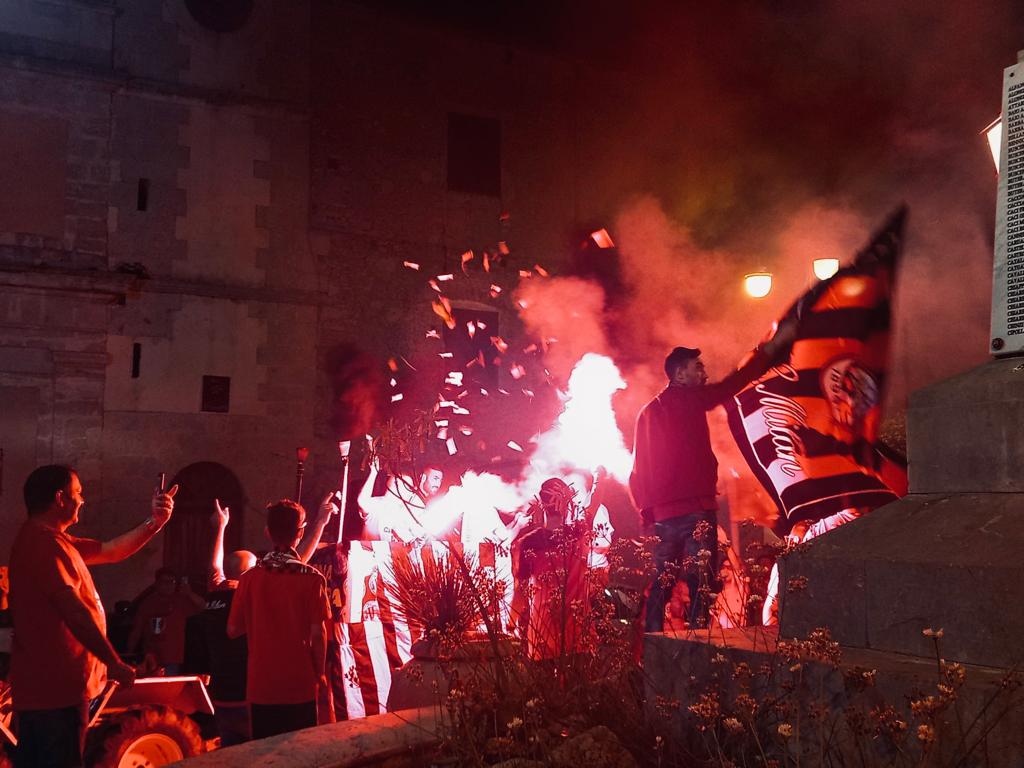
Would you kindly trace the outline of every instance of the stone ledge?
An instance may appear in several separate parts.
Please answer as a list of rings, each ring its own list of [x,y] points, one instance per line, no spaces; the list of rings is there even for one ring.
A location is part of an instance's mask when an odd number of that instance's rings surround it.
[[[437,743],[437,707],[405,710],[301,730],[207,753],[173,764],[192,768],[350,768],[427,748]]]
[[[921,721],[907,717],[908,702],[924,694],[935,693],[938,677],[935,659],[867,649],[842,647],[838,670],[827,663],[803,659],[801,663],[784,662],[776,654],[778,636],[774,627],[759,627],[695,632],[686,631],[647,634],[644,639],[645,688],[650,703],[659,697],[680,702],[672,717],[672,733],[694,733],[696,721],[687,709],[702,691],[712,692],[718,683],[722,686],[721,708],[726,717],[739,690],[731,674],[734,665],[744,661],[756,675],[762,664],[770,664],[774,670],[770,682],[761,677],[750,687],[755,699],[764,703],[787,695],[802,681],[806,686],[804,694],[817,691],[804,703],[820,705],[840,720],[848,706],[868,707],[889,704],[900,710],[913,730]],[[1001,686],[1009,670],[965,664],[966,680],[958,692],[957,703],[940,716],[941,733],[927,764],[1018,768],[1024,749],[1024,704],[1020,690]],[[852,694],[843,676],[872,673],[873,684]],[[845,752],[852,746],[847,742],[835,764],[862,765],[863,755]],[[962,717],[968,738],[960,742],[958,719]],[[972,754],[963,755],[974,741],[980,741]],[[916,744],[914,730],[909,731],[907,740]],[[992,706],[999,694],[1009,697]],[[887,764],[869,759],[868,765]]]

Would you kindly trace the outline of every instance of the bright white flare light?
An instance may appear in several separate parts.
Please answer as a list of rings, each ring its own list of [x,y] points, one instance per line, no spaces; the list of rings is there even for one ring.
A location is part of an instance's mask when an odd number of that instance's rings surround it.
[[[571,480],[581,471],[590,472],[601,466],[619,482],[625,483],[632,467],[632,457],[616,424],[612,401],[615,392],[627,386],[611,358],[589,352],[577,362],[569,379],[567,391],[563,395],[563,411],[551,428],[532,439],[527,450],[535,446],[525,473],[517,482],[509,483],[495,474],[468,472],[463,475],[459,485],[452,486],[446,495],[431,500],[421,519],[429,533],[436,536],[450,529],[462,515],[462,543],[481,541],[502,525],[496,511],[510,512],[523,506],[537,493],[541,482],[551,476]]]
[[[982,131],[986,135],[997,173],[1000,171],[1000,158],[1003,128],[1001,116]]]
[[[571,373],[564,399],[564,409],[552,428],[534,439],[538,447],[531,459],[534,471],[547,477],[559,474],[561,469],[570,468],[593,470],[602,465],[611,476],[621,482],[627,481],[632,465],[632,457],[616,424],[612,401],[615,392],[627,386],[613,360],[603,355],[588,353],[581,358]]]
[[[772,288],[772,274],[767,272],[758,272],[747,274],[744,279],[744,287],[749,296],[756,298],[764,298],[769,294]]]
[[[452,486],[448,493],[431,501],[422,519],[423,525],[432,536],[438,536],[454,527],[457,520],[463,515],[463,540],[479,541],[488,537],[501,522],[494,510],[513,511],[526,503],[529,497],[523,494],[519,488],[496,475],[488,473],[479,474],[471,471],[463,475],[459,485]]]
[[[838,272],[840,263],[838,258],[818,258],[813,261],[813,270],[816,277],[820,280],[826,280],[834,275]]]

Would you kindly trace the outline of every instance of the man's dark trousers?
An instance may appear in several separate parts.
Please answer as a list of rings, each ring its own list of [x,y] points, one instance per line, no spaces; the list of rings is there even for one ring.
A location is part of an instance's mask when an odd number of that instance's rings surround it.
[[[688,587],[690,599],[688,622],[690,628],[707,627],[710,606],[706,593],[713,588],[717,566],[717,516],[715,511],[701,511],[669,518],[654,523],[654,533],[659,539],[655,552],[655,564],[657,571],[648,596],[645,615],[645,632],[661,632],[664,628],[665,605],[672,592],[677,576],[681,573]],[[709,524],[709,534],[699,541],[693,537],[697,526],[703,520]],[[702,568],[697,564],[699,551],[707,549],[710,554],[708,566]]]
[[[82,764],[82,748],[87,708],[83,705],[49,710],[30,710],[17,713],[19,743],[14,752],[14,768],[79,768]]]

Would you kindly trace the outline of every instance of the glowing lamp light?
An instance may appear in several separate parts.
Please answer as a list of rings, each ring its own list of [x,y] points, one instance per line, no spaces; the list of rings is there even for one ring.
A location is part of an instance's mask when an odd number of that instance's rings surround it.
[[[986,136],[997,172],[999,171],[1001,146],[1003,129],[1001,115],[982,131]]]
[[[760,299],[766,297],[771,291],[773,278],[771,273],[767,272],[756,272],[748,274],[744,277],[744,286],[747,293],[751,297]]]
[[[820,280],[826,280],[836,274],[839,269],[840,261],[836,258],[818,258],[813,261],[813,270],[816,277]]]

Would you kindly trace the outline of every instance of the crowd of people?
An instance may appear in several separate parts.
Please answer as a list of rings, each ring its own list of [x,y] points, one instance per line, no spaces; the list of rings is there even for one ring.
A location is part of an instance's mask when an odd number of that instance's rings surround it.
[[[231,512],[217,501],[211,515],[213,542],[205,600],[171,570],[159,569],[153,587],[138,601],[124,647],[142,652],[141,672],[208,672],[220,740],[224,746],[332,721],[335,713],[325,662],[333,610],[323,574],[308,564],[331,517],[340,511],[336,493],[325,497],[312,521],[296,501],[279,501],[266,506],[267,553],[260,557],[246,550],[224,553],[224,534]],[[108,680],[130,686],[138,673],[108,639],[106,615],[87,566],[124,560],[144,546],[171,519],[177,487],[154,492],[148,516],[129,532],[105,542],[72,536],[85,502],[81,477],[70,467],[51,465],[34,470],[23,485],[28,517],[15,540],[10,561],[10,604],[15,626],[10,679],[19,732],[16,766],[80,766],[89,702],[99,696]],[[515,610],[501,618],[508,632],[522,631],[532,659],[556,656],[575,630],[564,614],[551,609],[553,598],[542,574],[554,571],[567,575],[559,595],[560,604],[578,598],[585,572],[590,583],[607,579],[613,528],[601,496],[599,472],[545,480],[534,504],[503,517],[495,507],[468,511],[453,519],[434,516],[445,485],[441,466],[424,466],[417,479],[389,476],[379,494],[380,467],[374,463],[358,501],[366,538],[413,546],[429,540],[458,544],[465,553],[476,553],[484,543],[515,553],[504,567],[494,564],[494,579],[506,582]],[[717,571],[715,538],[717,463],[711,445],[705,413],[763,373],[780,346],[791,342],[793,329],[785,326],[724,381],[709,386],[699,349],[676,347],[664,362],[669,385],[639,413],[630,488],[636,508],[658,538],[655,575],[647,596],[645,630],[662,631],[667,597],[681,572],[690,592],[689,627],[705,626]],[[585,532],[571,552],[557,545],[568,529]],[[685,559],[698,561],[699,568],[681,569]]]

